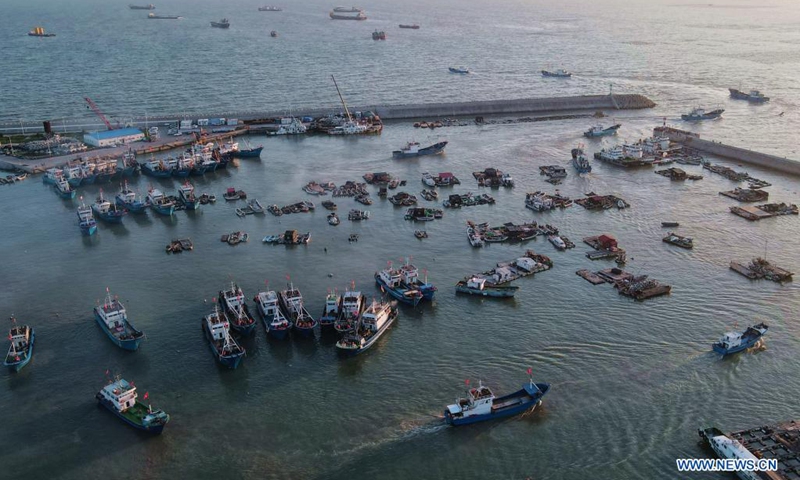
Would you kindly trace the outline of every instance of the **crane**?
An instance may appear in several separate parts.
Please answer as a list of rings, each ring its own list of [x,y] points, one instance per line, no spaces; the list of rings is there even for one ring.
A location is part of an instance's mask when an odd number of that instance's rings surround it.
[[[84,97],[87,104],[87,108],[90,108],[102,121],[109,130],[114,130],[114,128],[96,104],[88,97]]]

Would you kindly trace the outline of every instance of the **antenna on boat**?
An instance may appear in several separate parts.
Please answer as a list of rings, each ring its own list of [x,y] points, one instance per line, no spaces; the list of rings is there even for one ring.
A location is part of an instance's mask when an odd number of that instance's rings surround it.
[[[334,76],[332,74],[331,76],[339,97],[344,108],[349,122],[352,122],[352,118],[348,108],[344,100],[340,90]]]

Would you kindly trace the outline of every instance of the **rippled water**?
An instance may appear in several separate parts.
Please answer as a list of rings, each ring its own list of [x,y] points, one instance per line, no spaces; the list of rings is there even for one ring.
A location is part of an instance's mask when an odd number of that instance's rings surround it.
[[[410,181],[406,191],[419,193],[421,172],[453,171],[463,182],[456,192],[479,191],[469,173],[491,166],[513,174],[518,186],[510,191],[492,191],[498,204],[445,212],[445,218],[425,226],[431,238],[419,242],[398,207],[376,199],[369,222],[328,227],[324,213],[241,218],[222,200],[194,215],[127,217],[123,227],[101,226],[96,238],[81,238],[74,218],[75,202],[63,202],[37,179],[0,190],[3,215],[0,311],[36,326],[38,337],[35,359],[19,375],[2,374],[2,471],[37,478],[133,477],[154,478],[678,478],[673,458],[707,455],[696,444],[696,429],[714,424],[728,430],[794,417],[797,388],[799,330],[793,319],[800,304],[797,286],[749,281],[728,270],[728,263],[765,253],[777,264],[798,272],[798,219],[783,217],[751,223],[727,213],[735,202],[716,193],[734,184],[691,165],[685,170],[706,175],[701,182],[676,183],[645,170],[627,172],[599,163],[584,179],[570,172],[560,191],[575,198],[589,191],[622,195],[633,207],[623,211],[589,212],[579,207],[540,215],[523,208],[525,191],[554,189],[538,173],[538,165],[565,162],[587,124],[586,119],[513,125],[453,127],[424,133],[406,124],[390,124],[379,138],[249,138],[265,145],[264,159],[194,180],[198,190],[220,194],[234,185],[265,202],[284,204],[308,198],[299,188],[309,180],[353,181],[370,171],[386,170]],[[620,139],[639,139],[666,116],[670,122],[695,104],[725,107],[725,119],[691,127],[707,137],[792,156],[796,147],[797,7],[789,2],[724,6],[577,2],[561,4],[435,2],[364,4],[371,20],[356,24],[326,20],[327,3],[284,4],[285,12],[256,14],[253,2],[159,2],[157,12],[186,15],[178,24],[148,21],[124,6],[88,1],[75,5],[13,1],[0,21],[7,63],[0,96],[4,118],[83,114],[81,98],[86,93],[118,115],[144,108],[163,111],[334,104],[328,74],[337,74],[351,103],[496,98],[600,92],[612,81],[616,90],[645,93],[660,104],[655,110],[619,113]],[[213,361],[198,325],[209,300],[233,278],[250,297],[265,285],[280,288],[289,274],[317,315],[327,290],[350,283],[375,296],[372,272],[409,254],[440,288],[434,305],[402,310],[396,326],[364,357],[340,362],[329,340],[268,342],[262,329],[245,345],[249,354],[238,371],[223,371]],[[573,240],[604,232],[613,233],[628,252],[630,270],[673,284],[673,295],[639,303],[621,297],[608,285],[593,286],[573,274],[577,269],[609,266],[584,258],[585,245],[561,254],[543,240],[471,249],[463,233],[466,220],[495,222],[534,220],[555,224]],[[518,388],[529,365],[538,380],[553,383],[542,409],[519,418],[461,429],[443,428],[440,414],[470,377],[503,392]],[[124,373],[173,417],[161,438],[142,437],[96,406],[92,395],[103,385],[105,369]],[[519,255],[527,248],[552,256],[554,269],[520,281],[514,301],[491,301],[453,295],[452,285],[463,276]],[[94,323],[90,310],[107,285],[121,296],[135,324],[149,335],[139,352],[130,355],[111,345]],[[722,361],[709,346],[727,328],[764,319],[770,324],[765,350]],[[444,158],[392,161],[389,152],[413,137],[424,143],[445,137],[450,143]],[[770,200],[798,203],[797,179],[747,166],[749,173],[772,182]],[[260,245],[258,238],[290,228],[312,232],[312,244],[298,249]],[[677,220],[698,245],[690,252],[660,242],[662,220]],[[759,87],[775,100],[760,108],[727,100],[727,86]],[[178,235],[193,238],[195,252],[166,257],[163,245]],[[539,68],[563,66],[579,72],[568,82],[540,79]],[[234,248],[218,242],[220,233],[248,230],[254,241]],[[178,183],[141,178],[133,185],[144,192],[150,183],[173,193]],[[36,23],[59,35],[51,40],[22,37]],[[467,77],[447,75],[445,66],[466,63],[477,72]],[[226,15],[233,25],[228,32],[209,28],[207,22]],[[387,42],[372,42],[368,33],[377,26],[388,31]],[[419,32],[396,30],[396,23],[419,22]],[[350,199],[336,199],[341,213],[359,205]],[[81,191],[89,199],[99,192],[96,185]],[[346,242],[351,232],[362,234],[359,243]],[[263,35],[273,28],[282,34],[277,40]]]

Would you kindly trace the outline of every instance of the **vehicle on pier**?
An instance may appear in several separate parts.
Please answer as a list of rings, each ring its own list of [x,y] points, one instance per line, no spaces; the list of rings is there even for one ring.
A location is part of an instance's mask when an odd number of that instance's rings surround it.
[[[763,322],[750,327],[741,332],[728,332],[716,343],[712,345],[714,351],[722,355],[727,355],[737,353],[752,347],[768,332],[768,325]]]
[[[451,425],[457,426],[516,415],[534,409],[541,404],[543,396],[550,390],[550,383],[534,383],[532,379],[521,389],[511,394],[497,398],[491,390],[480,383],[477,388],[468,389],[466,398],[458,398],[455,404],[448,405],[444,412],[446,422]]]

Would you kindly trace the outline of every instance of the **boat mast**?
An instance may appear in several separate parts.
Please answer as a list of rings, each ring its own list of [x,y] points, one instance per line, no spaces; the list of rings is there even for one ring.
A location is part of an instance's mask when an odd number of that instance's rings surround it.
[[[352,118],[348,108],[344,100],[337,83],[334,76],[332,74],[331,77],[335,86],[341,102],[344,108],[349,122],[352,122]]]

